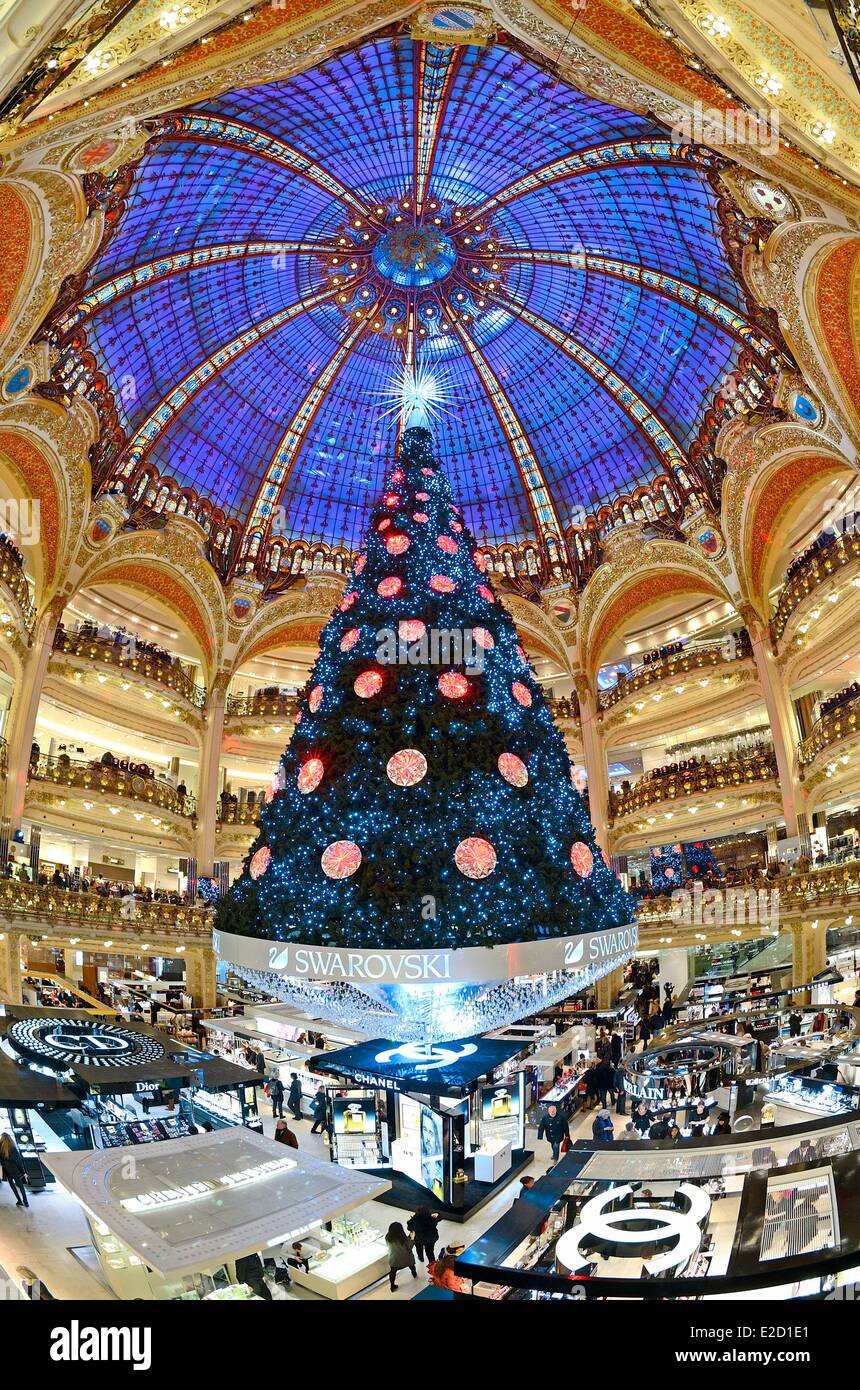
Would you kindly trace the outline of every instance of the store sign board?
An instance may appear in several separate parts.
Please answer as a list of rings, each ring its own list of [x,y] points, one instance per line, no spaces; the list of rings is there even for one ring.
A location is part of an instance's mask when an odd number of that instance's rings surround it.
[[[638,946],[638,926],[634,925],[561,938],[507,944],[494,947],[467,947],[457,950],[365,950],[276,942],[217,931],[213,933],[213,947],[222,958],[247,969],[275,972],[290,978],[349,981],[356,984],[403,984],[483,983],[561,971],[582,972],[591,967],[618,962],[634,954]]]

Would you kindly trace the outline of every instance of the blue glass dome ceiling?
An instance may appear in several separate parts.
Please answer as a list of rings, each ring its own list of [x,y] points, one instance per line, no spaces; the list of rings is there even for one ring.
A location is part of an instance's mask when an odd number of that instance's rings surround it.
[[[440,453],[476,535],[491,544],[557,531],[571,516],[653,477],[671,459],[682,461],[715,387],[757,337],[724,252],[705,155],[675,144],[645,118],[602,104],[566,86],[518,50],[502,46],[438,51],[405,38],[379,37],[285,82],[234,93],[165,119],[166,132],[142,161],[120,227],[90,275],[80,309],[88,339],[114,390],[130,453],[237,516],[264,524],[272,503],[286,504],[288,533],[355,545],[394,445],[396,425],[385,400],[407,361],[434,373],[448,400],[436,430]]]

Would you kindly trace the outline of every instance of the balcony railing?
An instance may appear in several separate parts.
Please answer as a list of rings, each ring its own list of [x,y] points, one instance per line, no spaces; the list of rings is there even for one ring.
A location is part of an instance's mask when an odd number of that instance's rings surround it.
[[[109,928],[112,937],[123,936],[145,941],[144,930],[177,939],[194,938],[205,944],[211,944],[212,918],[210,910],[201,906],[179,906],[160,902],[128,901],[120,897],[101,896],[92,891],[85,893],[39,886],[10,879],[0,879],[0,920],[18,919],[80,929],[97,928],[100,932]]]
[[[799,760],[802,766],[808,766],[821,751],[855,734],[860,732],[860,693],[816,720],[811,732],[799,745]]]
[[[54,757],[41,756],[29,766],[30,781],[45,781],[94,793],[117,796],[151,805],[181,817],[194,818],[196,810],[195,798],[188,794],[182,795],[170,784],[135,772],[105,765],[99,762],[74,761],[62,754]]]
[[[195,683],[190,673],[180,662],[144,651],[131,637],[126,641],[115,641],[110,637],[58,631],[55,637],[54,650],[87,662],[111,666],[122,672],[133,673],[162,686],[200,710],[206,705],[206,689]]]
[[[265,804],[265,796],[261,793],[255,802],[227,803],[218,801],[217,823],[218,827],[233,825],[252,826],[257,824],[262,810]]]
[[[739,787],[749,784],[776,779],[777,773],[774,749],[764,749],[757,753],[732,755],[710,762],[700,762],[691,767],[678,770],[648,774],[627,791],[617,792],[610,790],[609,805],[611,819],[616,820],[654,805],[680,798]]]
[[[5,779],[8,766],[8,744],[5,738],[0,737],[0,779]]]
[[[836,906],[860,899],[860,861],[849,861],[843,864],[780,875],[771,881],[762,876],[754,883],[716,885],[739,894],[775,890],[779,892],[780,916],[784,917],[789,912],[806,913],[810,908]],[[664,895],[638,901],[636,911],[637,921],[642,925],[667,919],[672,912],[673,904],[670,895]]]
[[[576,721],[580,720],[580,710],[577,695],[565,696],[556,696],[545,693],[544,697],[552,715],[557,719],[572,719]]]
[[[294,692],[260,690],[251,694],[239,695],[229,695],[226,704],[226,715],[249,718],[277,716],[285,718],[294,718],[300,709],[298,695]]]
[[[35,611],[28,582],[22,567],[14,556],[4,546],[0,546],[0,580],[4,583],[16,600],[28,627],[31,627],[35,616]]]
[[[685,677],[696,679],[701,672],[725,665],[751,655],[751,649],[745,631],[732,639],[688,648],[653,663],[634,668],[629,675],[621,673],[615,686],[599,693],[598,704],[601,710],[609,709],[633,694],[664,682],[669,683]]]
[[[803,599],[848,564],[860,558],[860,533],[846,531],[836,535],[831,543],[808,557],[786,581],[780,593],[776,610],[771,620],[771,629],[774,637],[778,640],[782,637],[790,618]]]

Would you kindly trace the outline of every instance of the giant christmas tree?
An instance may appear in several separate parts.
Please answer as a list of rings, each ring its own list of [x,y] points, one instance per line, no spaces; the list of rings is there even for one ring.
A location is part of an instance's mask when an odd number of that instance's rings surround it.
[[[320,650],[282,766],[282,788],[262,811],[260,829],[240,877],[218,909],[221,930],[278,940],[372,948],[485,946],[606,929],[633,921],[632,903],[599,851],[581,798],[571,782],[571,762],[508,614],[495,596],[481,556],[435,460],[428,428],[406,428],[400,454],[341,603],[322,632]]]

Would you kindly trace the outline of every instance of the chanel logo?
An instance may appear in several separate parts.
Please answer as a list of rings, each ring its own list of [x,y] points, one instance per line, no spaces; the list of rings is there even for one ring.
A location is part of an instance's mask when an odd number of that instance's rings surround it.
[[[659,1274],[685,1265],[698,1248],[701,1238],[701,1225],[710,1213],[711,1201],[702,1189],[688,1183],[682,1183],[676,1188],[675,1197],[684,1200],[685,1210],[657,1207],[617,1206],[633,1194],[630,1185],[619,1186],[590,1199],[582,1208],[579,1223],[560,1237],[554,1254],[560,1271],[572,1274],[579,1273],[592,1262],[592,1255],[584,1254],[581,1247],[596,1240],[623,1247],[622,1256],[635,1256],[637,1247],[666,1247],[642,1262],[648,1274]]]

